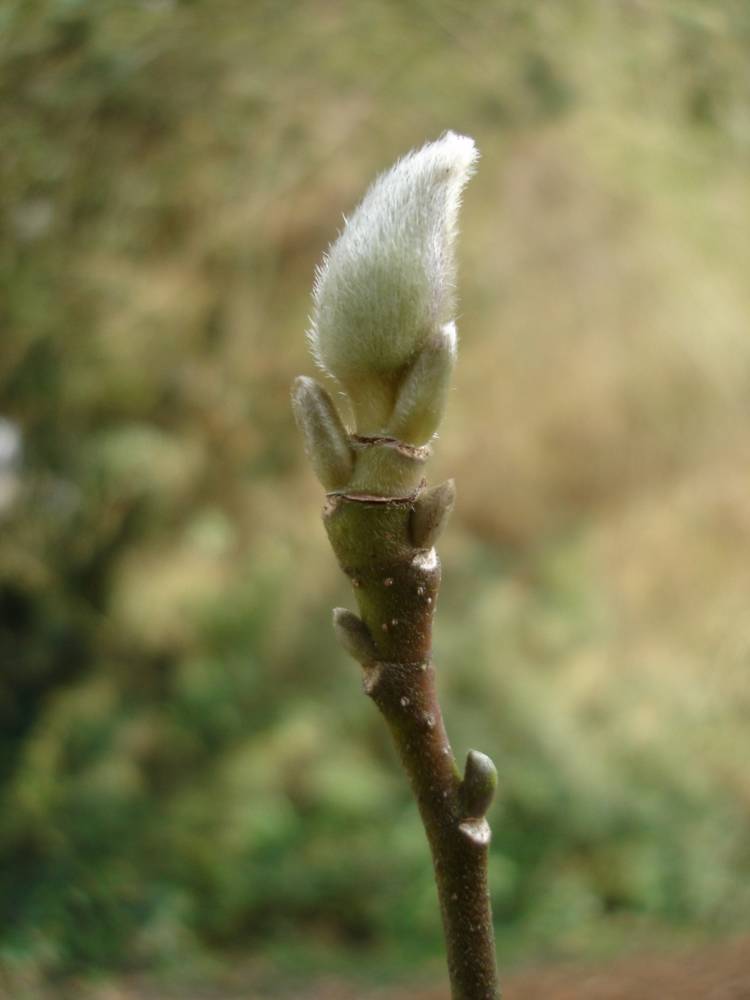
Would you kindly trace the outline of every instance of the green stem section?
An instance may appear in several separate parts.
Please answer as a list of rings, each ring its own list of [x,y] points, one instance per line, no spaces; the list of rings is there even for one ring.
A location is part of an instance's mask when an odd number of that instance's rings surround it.
[[[434,549],[417,548],[412,539],[414,500],[365,500],[344,496],[330,496],[324,511],[324,523],[340,565],[351,580],[366,632],[360,628],[347,647],[361,660],[364,671],[364,687],[385,718],[411,784],[431,848],[444,929],[453,1000],[496,1000],[500,997],[487,877],[487,865],[490,834],[488,823],[472,803],[488,805],[494,783],[494,767],[488,784],[489,794],[482,796],[481,758],[493,767],[483,755],[475,754],[472,772],[463,783],[442,720],[431,657],[432,622],[440,580],[440,564]]]

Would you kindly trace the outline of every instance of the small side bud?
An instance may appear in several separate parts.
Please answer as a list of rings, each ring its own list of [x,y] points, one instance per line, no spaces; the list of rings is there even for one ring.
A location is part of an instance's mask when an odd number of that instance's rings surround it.
[[[443,530],[455,503],[455,481],[451,479],[439,485],[423,492],[416,500],[410,518],[410,531],[413,543],[418,548],[427,549],[432,548]]]
[[[357,661],[363,665],[373,664],[378,658],[376,650],[368,628],[360,618],[349,610],[342,608],[336,608],[333,612],[333,624],[336,637],[344,649]]]
[[[400,385],[394,410],[388,424],[388,431],[394,437],[409,444],[420,445],[429,441],[438,429],[445,411],[452,372],[455,364],[457,339],[455,325],[451,322],[443,326],[423,347]]]
[[[493,799],[497,784],[497,772],[494,764],[488,756],[476,750],[470,750],[467,756],[464,776],[460,790],[461,798],[466,818],[479,818],[484,817]]]
[[[296,422],[304,438],[305,449],[315,474],[326,490],[343,488],[351,478],[354,462],[348,436],[333,402],[327,391],[314,380],[300,375],[292,385],[292,406]]]

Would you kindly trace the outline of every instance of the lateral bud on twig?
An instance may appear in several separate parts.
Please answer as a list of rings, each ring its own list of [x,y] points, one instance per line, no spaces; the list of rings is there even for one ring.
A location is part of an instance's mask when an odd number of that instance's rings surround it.
[[[497,772],[495,766],[490,757],[476,750],[470,750],[467,756],[464,777],[460,787],[461,800],[466,818],[480,818],[485,816],[493,799],[497,784]]]
[[[335,608],[333,612],[333,625],[336,636],[343,648],[358,662],[364,666],[372,664],[378,660],[377,652],[369,631],[364,622],[356,615],[347,609],[341,608]]]
[[[305,450],[317,477],[327,491],[344,487],[351,477],[354,461],[349,439],[340,417],[328,392],[313,379],[305,376],[301,376],[294,380],[292,391],[292,403],[295,419],[304,439]]]
[[[410,517],[410,530],[412,541],[417,548],[428,549],[433,546],[444,529],[455,502],[455,483],[452,478],[443,483],[424,491],[416,500]]]
[[[398,439],[411,444],[420,445],[429,441],[438,429],[444,415],[450,383],[456,357],[456,330],[454,322],[442,326],[421,349],[400,386],[394,410],[388,424],[389,432]]]

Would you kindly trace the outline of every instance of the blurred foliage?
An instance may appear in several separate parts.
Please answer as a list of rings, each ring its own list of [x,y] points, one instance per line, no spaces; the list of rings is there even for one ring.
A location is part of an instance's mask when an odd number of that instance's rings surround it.
[[[744,0],[505,2],[238,3],[231,0],[5,0],[0,6],[0,329],[0,416],[22,432],[23,458],[0,469],[0,956],[16,982],[88,969],[183,962],[208,948],[258,955],[280,943],[365,955],[427,955],[439,948],[438,916],[423,833],[381,724],[329,630],[329,607],[350,601],[316,519],[320,498],[291,425],[287,395],[291,376],[311,368],[303,340],[314,263],[374,174],[407,149],[451,127],[475,135],[484,157],[466,199],[462,247],[462,354],[453,402],[432,473],[457,476],[460,504],[444,543],[445,581],[436,640],[447,718],[459,754],[474,745],[494,755],[502,780],[492,856],[493,905],[503,938],[536,950],[583,951],[615,926],[734,928],[750,924],[749,566],[750,312],[750,12]]]

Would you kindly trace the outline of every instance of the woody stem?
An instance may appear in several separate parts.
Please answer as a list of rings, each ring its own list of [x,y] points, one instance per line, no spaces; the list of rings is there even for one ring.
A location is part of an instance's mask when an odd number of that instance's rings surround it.
[[[362,621],[343,611],[337,625],[346,645],[363,665],[365,690],[385,718],[415,796],[431,850],[445,936],[453,1000],[496,1000],[500,998],[487,876],[490,830],[484,815],[494,788],[494,767],[482,754],[470,753],[464,778],[457,767],[443,722],[431,659],[432,622],[440,580],[440,564],[434,548],[421,547],[414,541],[414,511],[419,498],[386,499],[331,496],[324,511],[324,523],[340,565],[352,582]]]

